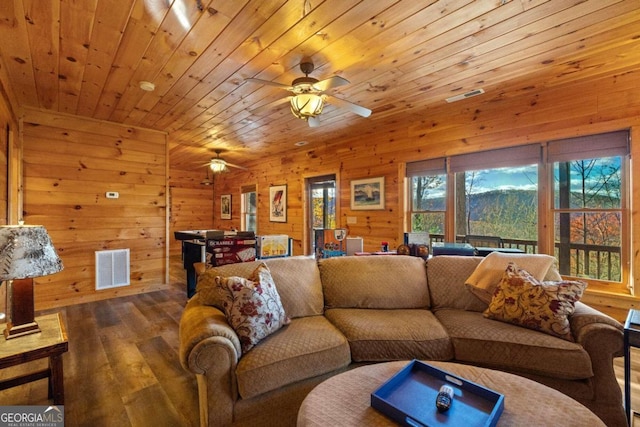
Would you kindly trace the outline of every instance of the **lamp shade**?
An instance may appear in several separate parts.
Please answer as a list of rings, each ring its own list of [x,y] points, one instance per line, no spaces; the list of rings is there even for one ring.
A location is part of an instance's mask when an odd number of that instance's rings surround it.
[[[45,228],[39,225],[8,225],[0,227],[0,280],[4,281],[18,279],[33,278],[56,273],[63,269],[63,264],[57,253]]]
[[[324,101],[322,97],[316,94],[310,93],[304,93],[291,97],[291,109],[293,114],[298,118],[306,120],[310,117],[315,117],[321,113],[324,105]]]

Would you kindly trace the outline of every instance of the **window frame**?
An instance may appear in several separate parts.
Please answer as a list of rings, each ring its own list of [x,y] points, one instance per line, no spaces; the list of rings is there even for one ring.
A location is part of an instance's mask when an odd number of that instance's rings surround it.
[[[414,223],[413,221],[414,215],[427,214],[436,214],[444,216],[442,226],[443,230],[442,235],[446,237],[447,227],[447,214],[448,206],[446,193],[448,193],[448,174],[444,171],[442,172],[433,172],[428,175],[415,175],[408,177],[409,195],[408,200],[409,210],[409,214],[407,218],[409,230],[412,232],[418,232],[412,228]],[[415,208],[413,197],[414,191],[414,178],[425,176],[429,177],[440,176],[444,176],[445,198],[444,206],[442,210],[424,209],[419,210]],[[420,230],[420,232],[429,232],[429,230]]]
[[[441,162],[446,165],[446,184],[447,198],[445,210],[445,241],[454,241],[456,237],[455,171],[470,164],[475,164],[476,159],[496,159],[495,153],[506,155],[500,159],[509,159],[510,151],[524,153],[531,145],[541,152],[538,162],[538,248],[537,253],[555,255],[555,217],[557,210],[554,203],[555,186],[554,176],[554,159],[575,155],[575,153],[587,153],[578,156],[584,159],[611,157],[619,154],[610,154],[611,146],[615,153],[619,153],[623,150],[621,170],[620,198],[621,208],[612,210],[621,214],[621,230],[620,265],[621,273],[620,282],[594,278],[563,275],[567,280],[581,280],[590,284],[588,289],[629,294],[634,292],[630,282],[631,249],[632,239],[631,235],[630,182],[633,172],[630,159],[630,129],[625,130],[585,136],[566,140],[555,140],[515,146],[482,152],[472,153],[407,163],[405,167],[405,230],[411,231],[413,215],[422,212],[414,211],[413,196],[413,177],[422,170],[429,172],[424,166],[433,161]],[[495,167],[515,166],[503,163]],[[490,169],[483,165],[482,169]],[[572,149],[570,143],[575,144]]]
[[[258,216],[257,189],[255,185],[245,186],[241,187],[241,204],[240,202],[241,210],[240,216],[241,218],[241,230],[248,231],[254,231],[257,235],[258,229]],[[254,194],[255,200],[256,200],[255,207],[255,213],[251,213],[248,208],[249,198],[248,194]],[[247,224],[250,223],[249,218],[253,217],[253,222],[255,225],[255,230],[250,230],[247,228]]]
[[[549,189],[547,197],[548,205],[548,213],[547,217],[549,246],[547,253],[555,257],[555,214],[560,213],[574,213],[619,212],[621,217],[620,240],[620,265],[621,273],[620,282],[610,280],[562,274],[562,277],[569,280],[579,280],[587,282],[590,290],[624,293],[632,294],[630,266],[631,262],[631,249],[632,239],[631,234],[630,183],[632,173],[629,148],[622,152],[620,146],[611,148],[598,143],[600,137],[610,135],[615,138],[616,131],[605,134],[592,135],[565,140],[549,141],[544,145]],[[595,158],[603,158],[617,156],[621,157],[620,192],[620,208],[561,208],[555,206],[555,188],[554,165],[557,161],[580,160]],[[576,151],[583,154],[576,156],[567,156],[566,153],[560,156],[553,157],[553,144],[565,142],[572,142],[581,147],[600,147],[592,150],[580,150],[576,147]],[[630,131],[626,136],[628,144],[630,136]]]

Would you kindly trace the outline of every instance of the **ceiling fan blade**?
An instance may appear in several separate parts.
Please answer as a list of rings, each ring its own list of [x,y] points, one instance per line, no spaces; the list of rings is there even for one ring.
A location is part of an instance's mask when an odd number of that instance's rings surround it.
[[[328,101],[337,105],[338,107],[345,108],[365,118],[370,116],[372,111],[366,108],[350,102],[336,97],[330,96]]]
[[[333,76],[331,77],[313,84],[313,87],[323,92],[329,89],[345,85],[350,83],[349,81],[339,76]]]
[[[247,78],[249,79],[245,79],[245,81],[256,83],[273,86],[283,89],[287,90],[291,90],[292,89],[290,85],[288,85],[276,82],[265,80],[253,78]]]
[[[317,117],[309,117],[307,120],[309,127],[319,127],[321,123],[319,117],[315,116]]]
[[[226,163],[226,166],[232,167],[244,170],[248,170],[249,169],[242,166],[234,164],[228,162],[224,162]]]
[[[269,110],[269,113],[271,113],[273,108],[281,104],[287,103],[290,102],[291,96],[287,96],[271,102],[263,105],[259,106],[252,110],[250,110],[250,113],[256,115],[262,115],[260,114],[266,111]]]

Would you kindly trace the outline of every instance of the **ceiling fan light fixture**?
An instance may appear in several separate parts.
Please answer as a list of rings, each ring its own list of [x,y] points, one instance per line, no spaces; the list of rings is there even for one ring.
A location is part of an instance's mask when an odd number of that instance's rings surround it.
[[[298,118],[306,120],[310,117],[315,117],[321,114],[324,104],[323,98],[319,95],[311,93],[304,93],[293,96],[291,99],[291,112]]]
[[[212,159],[209,166],[213,173],[220,173],[226,170],[226,162],[220,159],[214,159],[216,158]]]

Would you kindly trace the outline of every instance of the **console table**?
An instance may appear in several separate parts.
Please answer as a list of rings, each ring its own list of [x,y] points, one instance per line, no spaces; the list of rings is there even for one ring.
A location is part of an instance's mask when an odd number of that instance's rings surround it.
[[[68,351],[68,341],[65,326],[59,313],[34,318],[42,331],[40,332],[9,339],[0,339],[0,369],[2,369],[43,358],[49,358],[49,365],[47,369],[7,379],[0,381],[0,391],[40,379],[49,378],[48,395],[56,405],[64,405],[63,363],[62,354]],[[6,327],[2,324],[1,328]]]

